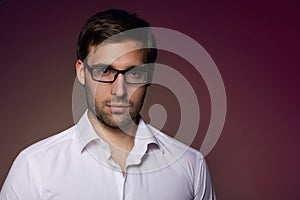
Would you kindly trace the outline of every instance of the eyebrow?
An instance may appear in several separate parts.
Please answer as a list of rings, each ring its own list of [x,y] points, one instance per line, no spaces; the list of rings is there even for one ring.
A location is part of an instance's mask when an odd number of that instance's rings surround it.
[[[115,68],[111,65],[100,63],[98,64],[92,65],[89,67],[96,68],[107,68],[120,71],[125,71],[123,70],[119,70]],[[128,66],[130,67],[125,70],[129,70],[137,67],[145,68],[147,67],[142,67],[139,65],[135,66],[137,65],[131,65],[133,66]]]
[[[99,63],[100,64],[90,65],[90,67],[96,68],[107,67],[112,68],[112,66],[110,65]]]

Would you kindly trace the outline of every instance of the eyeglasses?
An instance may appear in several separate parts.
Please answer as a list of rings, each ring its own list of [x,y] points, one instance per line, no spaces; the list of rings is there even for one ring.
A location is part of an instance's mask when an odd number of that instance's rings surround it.
[[[94,81],[106,83],[113,83],[117,78],[119,74],[123,74],[125,82],[128,84],[145,84],[149,83],[149,69],[144,66],[134,66],[128,69],[124,70],[119,70],[115,69],[108,65],[98,64],[100,65],[89,66],[85,60],[84,65],[90,73]]]

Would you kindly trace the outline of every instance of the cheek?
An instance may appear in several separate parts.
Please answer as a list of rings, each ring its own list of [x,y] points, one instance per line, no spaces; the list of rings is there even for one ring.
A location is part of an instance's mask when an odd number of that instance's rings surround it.
[[[86,86],[85,84],[86,89],[88,92],[89,98],[94,102],[100,102],[106,98],[107,98],[107,94],[109,93],[108,89],[104,87],[102,87],[97,83],[92,82],[88,81],[86,81]]]
[[[97,102],[107,99],[109,99],[110,95],[110,90],[108,88],[99,86],[96,86],[94,89],[94,96]]]
[[[146,88],[144,87],[139,87],[141,88],[137,88],[137,89],[130,92],[131,95],[130,98],[131,101],[136,102],[143,101],[144,96],[146,92]]]

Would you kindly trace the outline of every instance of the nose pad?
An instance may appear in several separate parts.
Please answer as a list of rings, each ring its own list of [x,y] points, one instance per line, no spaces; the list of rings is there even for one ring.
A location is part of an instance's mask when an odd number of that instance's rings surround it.
[[[127,88],[124,75],[122,74],[118,74],[118,76],[113,85],[112,91],[112,95],[113,94],[119,97],[126,96],[127,92]]]

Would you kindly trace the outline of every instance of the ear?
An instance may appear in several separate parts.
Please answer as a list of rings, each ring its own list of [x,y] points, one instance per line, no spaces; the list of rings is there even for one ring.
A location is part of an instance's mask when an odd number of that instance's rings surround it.
[[[81,60],[77,60],[76,65],[76,72],[78,81],[83,85],[85,85],[85,74],[84,70],[85,72],[84,64]]]

